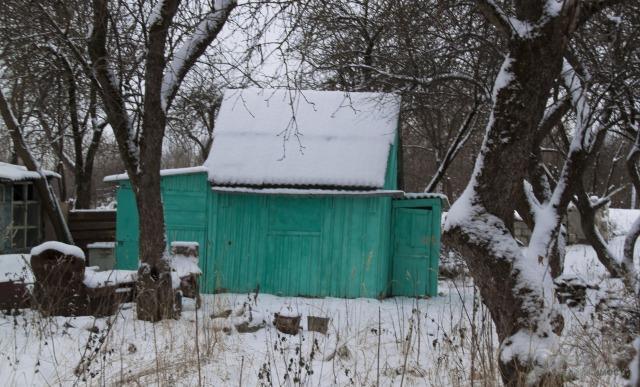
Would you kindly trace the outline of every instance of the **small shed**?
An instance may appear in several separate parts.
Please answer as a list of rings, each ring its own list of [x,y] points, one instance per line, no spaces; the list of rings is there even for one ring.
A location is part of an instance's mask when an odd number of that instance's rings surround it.
[[[216,132],[210,155],[202,167],[163,170],[161,185],[168,241],[197,241],[200,247],[201,292],[261,292],[293,296],[381,297],[391,295],[416,296],[436,295],[440,241],[441,196],[435,195],[409,195],[397,189],[399,98],[391,94],[251,89],[226,90],[216,123]],[[138,265],[138,219],[133,192],[126,175],[114,175],[104,179],[117,182],[116,268],[135,269]]]
[[[0,254],[20,253],[29,252],[31,248],[41,243],[45,238],[46,231],[45,227],[46,221],[40,199],[34,182],[42,177],[36,172],[29,171],[24,166],[0,162]],[[61,178],[54,172],[44,170],[45,178]]]

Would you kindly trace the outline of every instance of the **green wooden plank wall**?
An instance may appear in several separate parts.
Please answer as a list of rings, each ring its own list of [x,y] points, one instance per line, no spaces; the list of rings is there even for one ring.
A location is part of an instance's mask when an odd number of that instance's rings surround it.
[[[433,208],[431,253],[429,259],[429,294],[435,295],[437,291],[437,272],[440,244],[440,199],[394,200],[390,197],[262,195],[213,192],[204,173],[186,175],[165,176],[161,182],[168,241],[185,240],[200,242],[201,267],[204,273],[200,290],[209,293],[216,291],[251,292],[259,285],[261,292],[288,295],[352,297],[377,297],[391,294],[392,248],[392,207]],[[118,190],[117,241],[117,269],[136,269],[138,265],[138,217],[133,194],[128,181],[122,181]]]
[[[215,273],[206,279],[205,291],[224,290],[239,292],[254,291],[259,284],[261,291],[276,294],[316,296],[375,297],[387,294],[389,275],[390,223],[391,197],[315,196],[302,197],[221,193],[212,192],[210,211],[209,238],[211,249],[207,263],[207,273]]]
[[[197,241],[200,245],[200,256],[204,259],[206,252],[207,204],[209,187],[206,174],[202,173],[162,177],[161,185],[167,238],[169,243],[176,240],[185,241]],[[121,181],[117,194],[118,208],[116,222],[116,268],[134,270],[138,268],[138,233],[139,221],[133,192],[129,181]]]

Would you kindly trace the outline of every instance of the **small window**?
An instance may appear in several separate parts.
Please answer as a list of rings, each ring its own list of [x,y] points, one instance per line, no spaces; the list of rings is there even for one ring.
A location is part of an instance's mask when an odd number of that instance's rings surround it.
[[[24,204],[20,203],[15,203],[13,206],[13,213],[12,222],[14,227],[24,227],[26,223],[25,213],[26,209]]]
[[[40,207],[39,203],[35,202],[31,202],[27,204],[27,220],[26,224],[30,227],[35,227],[39,225],[40,215]]]
[[[0,185],[0,203],[6,202],[5,201],[5,185],[1,184]]]
[[[13,195],[13,201],[16,202],[20,202],[24,201],[25,195],[25,185],[23,184],[16,184],[15,186],[14,184]]]
[[[37,228],[28,228],[27,231],[27,245],[25,246],[36,246],[39,242],[39,229]]]
[[[20,183],[14,185],[12,194],[13,202],[11,205],[11,221],[10,230],[12,237],[12,245],[15,250],[23,250],[36,245],[39,243],[41,226],[40,205],[32,183]]]
[[[30,184],[26,186],[27,190],[27,200],[31,201],[35,200],[34,188],[34,184]]]

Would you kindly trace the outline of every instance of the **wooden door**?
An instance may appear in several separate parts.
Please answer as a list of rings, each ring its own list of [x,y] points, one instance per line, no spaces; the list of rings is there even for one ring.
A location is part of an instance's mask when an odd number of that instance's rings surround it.
[[[394,212],[394,244],[393,267],[392,294],[398,296],[422,296],[429,294],[430,266],[430,258],[432,235],[432,209],[396,208]]]

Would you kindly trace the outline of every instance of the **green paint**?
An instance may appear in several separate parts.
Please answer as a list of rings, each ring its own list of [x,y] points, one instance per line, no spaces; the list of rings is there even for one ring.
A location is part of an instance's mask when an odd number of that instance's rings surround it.
[[[251,292],[259,285],[261,291],[273,294],[311,296],[377,297],[388,293],[388,264],[384,258],[389,256],[391,197],[319,196],[287,196],[244,194],[233,194],[212,192],[212,203],[210,215],[209,240],[212,246],[206,265],[206,273],[216,273],[206,279],[205,291]]]
[[[163,177],[161,185],[168,243],[176,240],[197,241],[200,245],[200,265],[203,270],[201,290],[207,293],[218,291],[251,292],[258,288],[265,293],[298,296],[379,297],[390,295],[435,295],[437,291],[437,275],[440,233],[440,199],[394,200],[389,196],[346,195],[342,196],[294,195],[266,195],[243,193],[213,192],[208,182],[206,173],[199,173]],[[128,181],[121,181],[118,193],[117,238],[117,269],[136,269],[138,265],[138,220],[134,197]],[[397,186],[397,147],[390,148],[385,188],[394,190]],[[408,272],[414,280],[408,282],[403,280]]]
[[[196,241],[200,243],[201,255],[205,256],[206,248],[207,198],[209,187],[205,174],[199,173],[163,177],[161,186],[165,220],[167,241],[169,243],[173,241]],[[138,255],[139,251],[138,238],[139,219],[134,195],[129,181],[122,181],[117,193],[116,248],[116,269],[136,270],[138,266]]]
[[[392,291],[394,295],[413,296],[419,296],[428,294],[429,277],[429,261],[432,237],[430,220],[433,212],[429,209],[421,209],[399,208],[394,211],[394,246]]]
[[[138,253],[139,249],[138,242],[138,230],[139,226],[138,215],[134,194],[129,181],[122,181],[117,192],[117,201],[118,205],[117,209],[116,226],[116,269],[136,270],[138,267]]]

